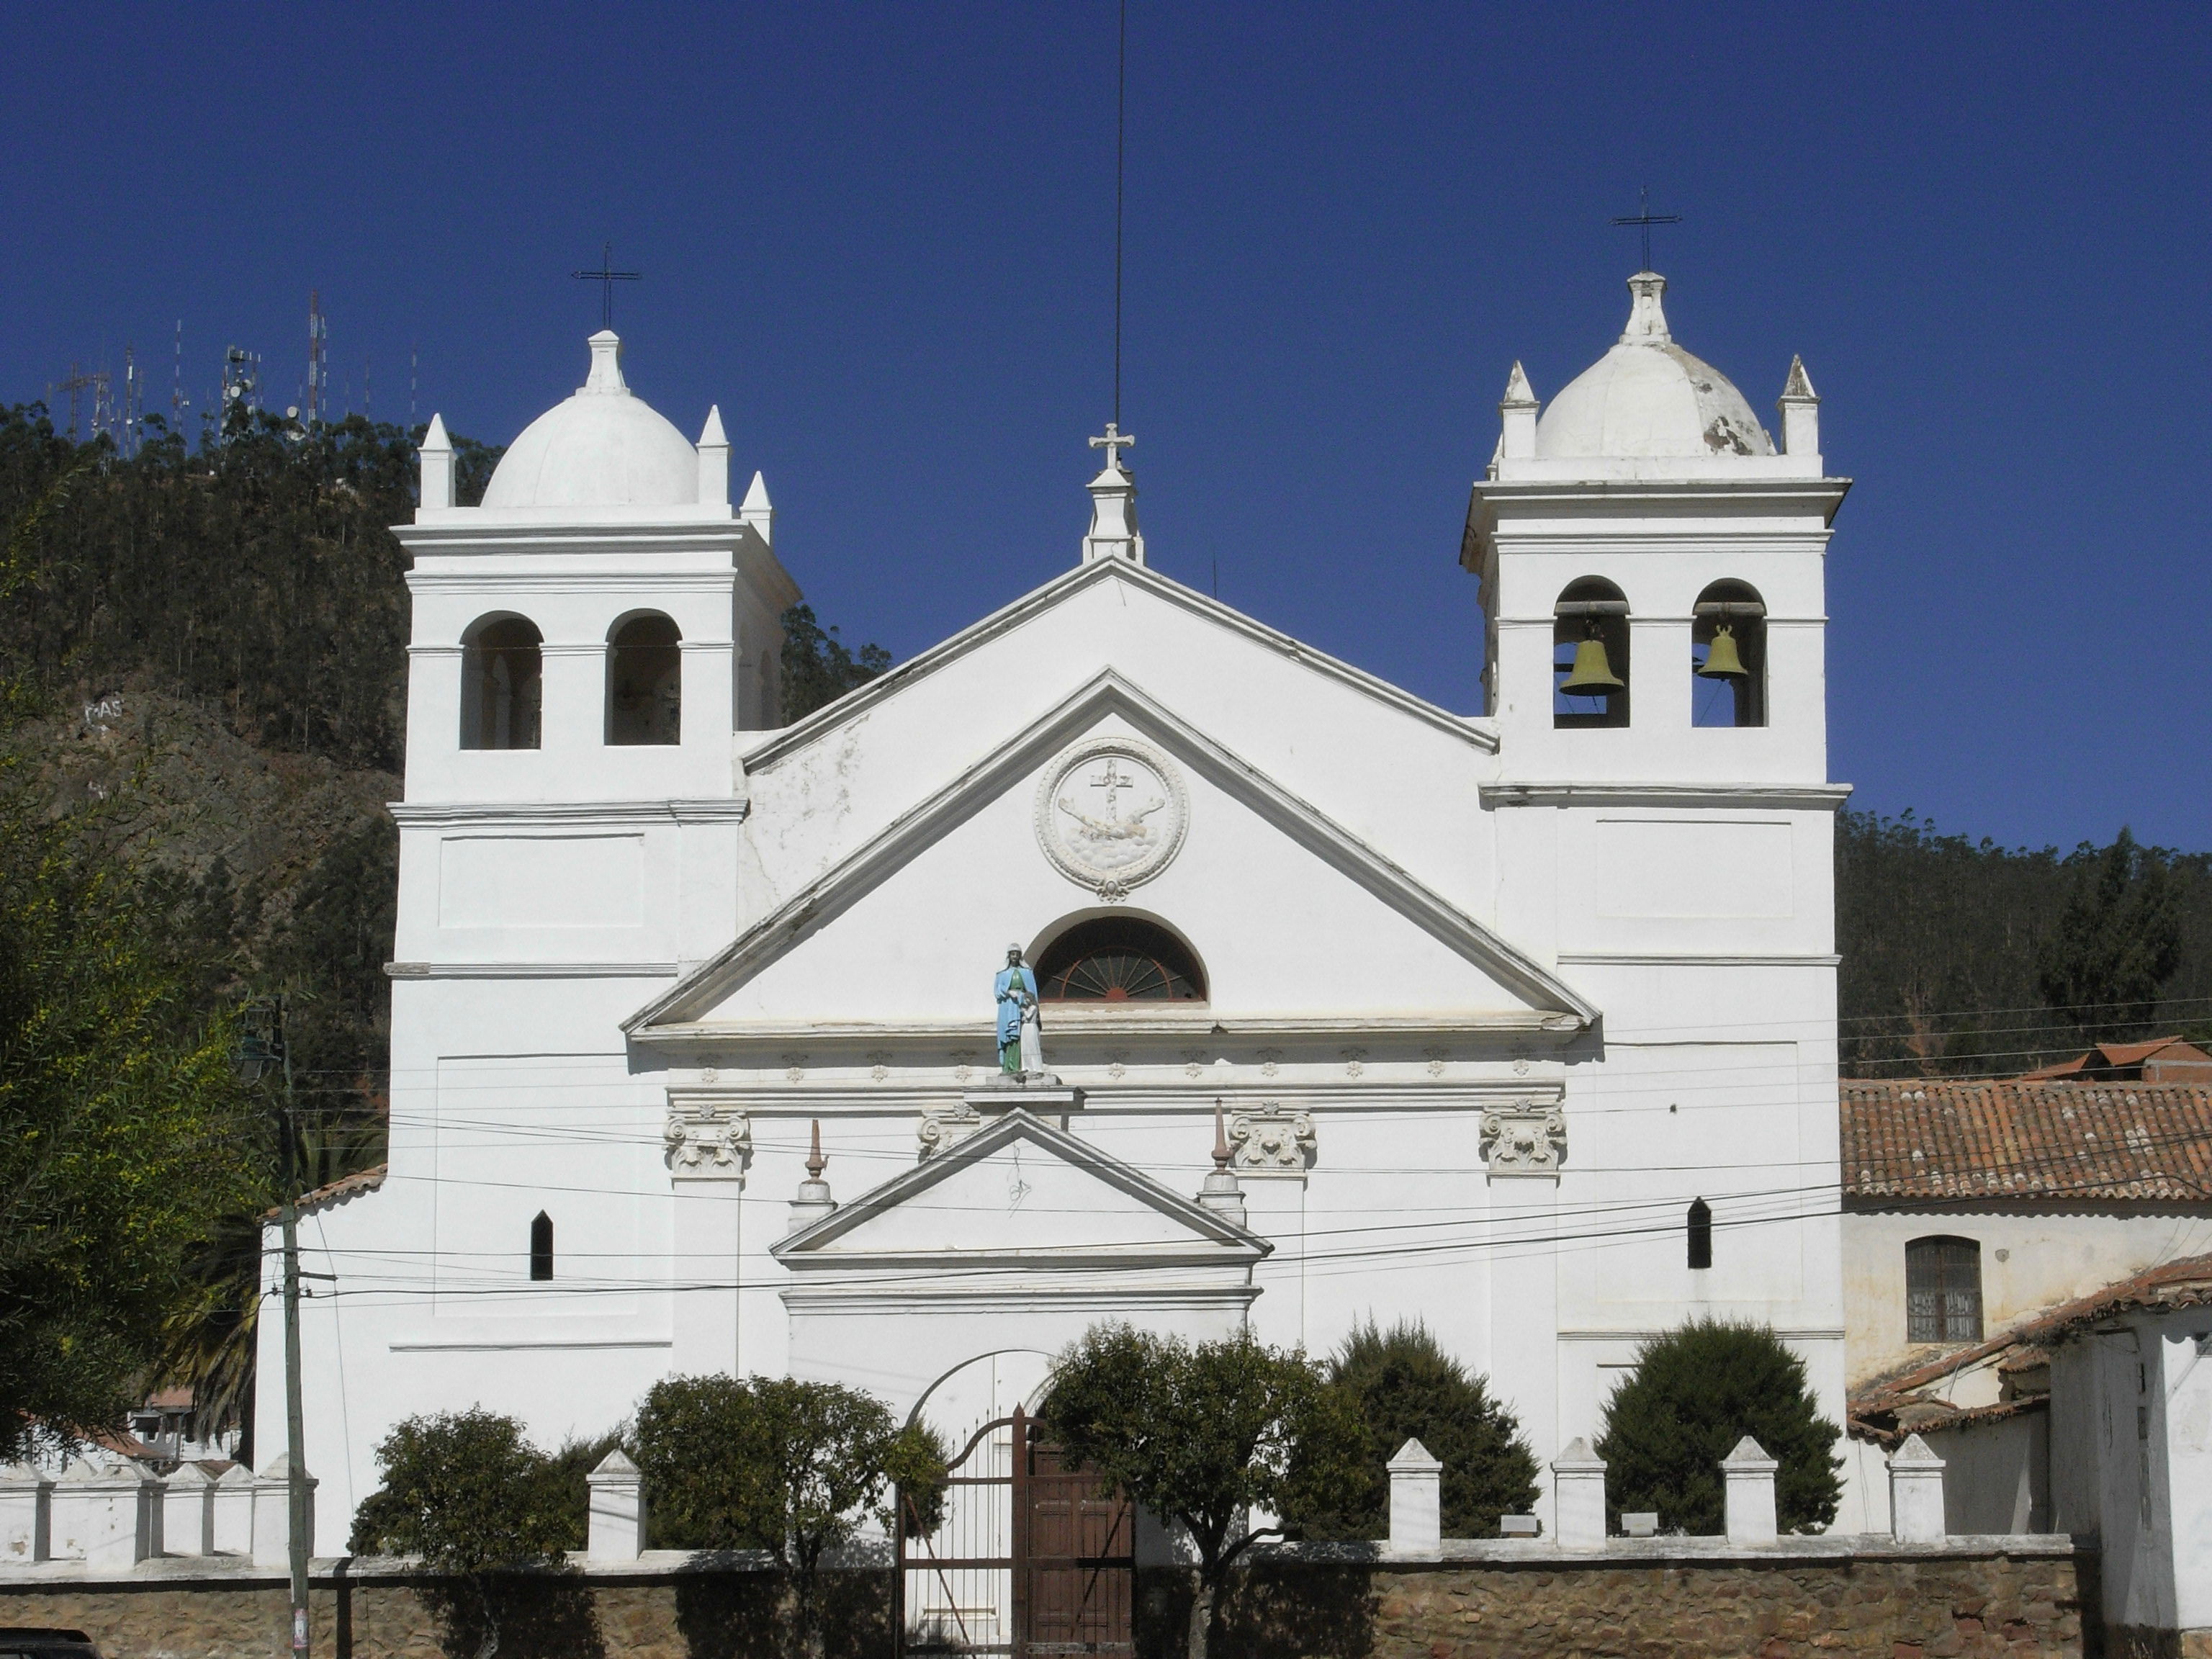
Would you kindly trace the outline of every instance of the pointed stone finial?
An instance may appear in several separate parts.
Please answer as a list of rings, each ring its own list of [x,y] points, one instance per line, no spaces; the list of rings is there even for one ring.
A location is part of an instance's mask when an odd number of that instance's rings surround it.
[[[1504,461],[1531,459],[1535,457],[1538,402],[1521,362],[1515,361],[1504,398],[1500,401],[1502,431],[1495,459]]]
[[[1939,1541],[1947,1535],[1948,1525],[1944,1492],[1945,1460],[1936,1455],[1917,1434],[1911,1434],[1888,1459],[1893,1538],[1900,1542],[1924,1543]]]
[[[1214,1110],[1215,1140],[1212,1153],[1214,1170],[1205,1177],[1197,1200],[1201,1205],[1243,1226],[1247,1217],[1241,1186],[1232,1167],[1233,1155],[1226,1136],[1222,1102],[1217,1097]]]
[[[1778,405],[1781,428],[1781,448],[1786,455],[1819,459],[1818,398],[1813,388],[1800,356],[1795,356]]]
[[[1734,1544],[1771,1544],[1776,1540],[1778,1534],[1775,1479],[1779,1462],[1767,1455],[1753,1437],[1746,1434],[1721,1464],[1724,1482],[1724,1511],[1726,1536]]]
[[[1566,1548],[1603,1548],[1607,1533],[1605,1484],[1606,1462],[1598,1457],[1586,1438],[1579,1436],[1570,1442],[1550,1463],[1554,1480],[1554,1534],[1560,1546]]]
[[[634,1462],[617,1447],[586,1476],[588,1492],[587,1558],[593,1560],[635,1561],[641,1553],[645,1539],[646,1504],[641,1474]]]
[[[753,527],[772,548],[774,511],[763,473],[756,471],[738,515],[741,521]]]
[[[702,506],[726,507],[729,500],[728,477],[729,443],[719,413],[719,405],[711,405],[697,447],[699,472],[698,501]]]
[[[421,471],[418,509],[447,509],[456,505],[456,472],[454,452],[441,415],[434,413],[419,450]]]
[[[1665,277],[1646,270],[1627,278],[1632,296],[1632,313],[1620,342],[1664,346],[1672,339],[1663,312],[1662,297],[1667,285]]]
[[[819,1119],[811,1122],[810,1152],[805,1164],[807,1178],[799,1184],[795,1199],[791,1204],[789,1232],[796,1233],[833,1212],[837,1207],[829,1186],[823,1178],[828,1159],[822,1151]]]
[[[1389,1486],[1388,1550],[1393,1555],[1434,1559],[1441,1553],[1440,1480],[1443,1464],[1416,1438],[1409,1438],[1386,1464]]]
[[[620,368],[620,338],[611,329],[603,329],[588,340],[592,356],[590,370],[581,392],[606,395],[628,395],[628,389]]]

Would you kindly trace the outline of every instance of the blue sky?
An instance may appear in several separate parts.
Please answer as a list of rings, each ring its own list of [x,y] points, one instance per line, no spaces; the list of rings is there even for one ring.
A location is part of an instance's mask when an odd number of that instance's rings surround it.
[[[2212,457],[2212,15],[2200,7],[1189,6],[1131,0],[1125,408],[1153,562],[1263,618],[1456,709],[1479,706],[1480,615],[1455,555],[1468,488],[1495,441],[1495,403],[1516,356],[1547,397],[1601,353],[1621,325],[1634,238],[1606,224],[1644,185],[1688,222],[1658,240],[1677,337],[1733,377],[1765,417],[1797,351],[1819,388],[1830,466],[1856,478],[1830,556],[1832,776],[1859,785],[1858,803],[2015,842],[2107,839],[2122,822],[2165,844],[2212,848],[2206,490]],[[778,549],[825,619],[908,655],[1066,566],[1085,524],[1088,449],[1109,404],[1115,8],[1113,4],[10,7],[0,18],[0,82],[18,152],[2,184],[0,398],[16,401],[133,342],[164,409],[179,319],[188,396],[204,409],[227,343],[263,351],[273,403],[297,398],[309,288],[323,295],[339,402],[404,419],[410,350],[419,355],[418,411],[497,442],[580,382],[599,294],[567,278],[606,241],[646,278],[616,295],[631,383],[688,431],[719,401],[741,467],[765,469],[780,511]]]

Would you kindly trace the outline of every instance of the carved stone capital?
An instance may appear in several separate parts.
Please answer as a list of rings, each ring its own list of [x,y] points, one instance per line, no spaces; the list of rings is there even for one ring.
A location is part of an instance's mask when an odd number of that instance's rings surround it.
[[[1259,1107],[1237,1112],[1230,1118],[1226,1131],[1235,1170],[1244,1175],[1302,1175],[1312,1167],[1318,1145],[1316,1126],[1310,1112],[1270,1103]]]
[[[1557,1177],[1566,1148],[1566,1122],[1562,1107],[1525,1103],[1485,1109],[1480,1124],[1482,1150],[1491,1176],[1522,1176]]]
[[[665,1159],[672,1177],[685,1179],[743,1179],[753,1150],[749,1115],[732,1107],[706,1103],[672,1104],[664,1133]]]
[[[952,1146],[981,1127],[982,1116],[976,1109],[962,1101],[948,1104],[930,1106],[924,1109],[917,1128],[921,1159],[925,1160]]]

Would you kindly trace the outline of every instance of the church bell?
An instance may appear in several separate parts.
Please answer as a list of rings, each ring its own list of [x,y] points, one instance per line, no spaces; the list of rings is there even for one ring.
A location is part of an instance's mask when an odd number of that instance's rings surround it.
[[[1625,683],[1613,675],[1604,643],[1594,624],[1584,640],[1577,643],[1570,675],[1559,689],[1565,695],[1604,696],[1624,689]]]
[[[1748,676],[1730,629],[1724,623],[1717,627],[1705,661],[1695,671],[1699,677],[1742,680]]]

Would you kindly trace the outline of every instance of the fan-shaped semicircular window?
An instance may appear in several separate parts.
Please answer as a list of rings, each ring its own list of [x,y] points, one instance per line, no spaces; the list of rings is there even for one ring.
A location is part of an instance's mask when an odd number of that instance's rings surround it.
[[[1042,1000],[1051,1001],[1205,1000],[1206,985],[1202,969],[1189,947],[1166,929],[1141,917],[1121,915],[1093,918],[1068,928],[1042,951],[1036,969]]]

